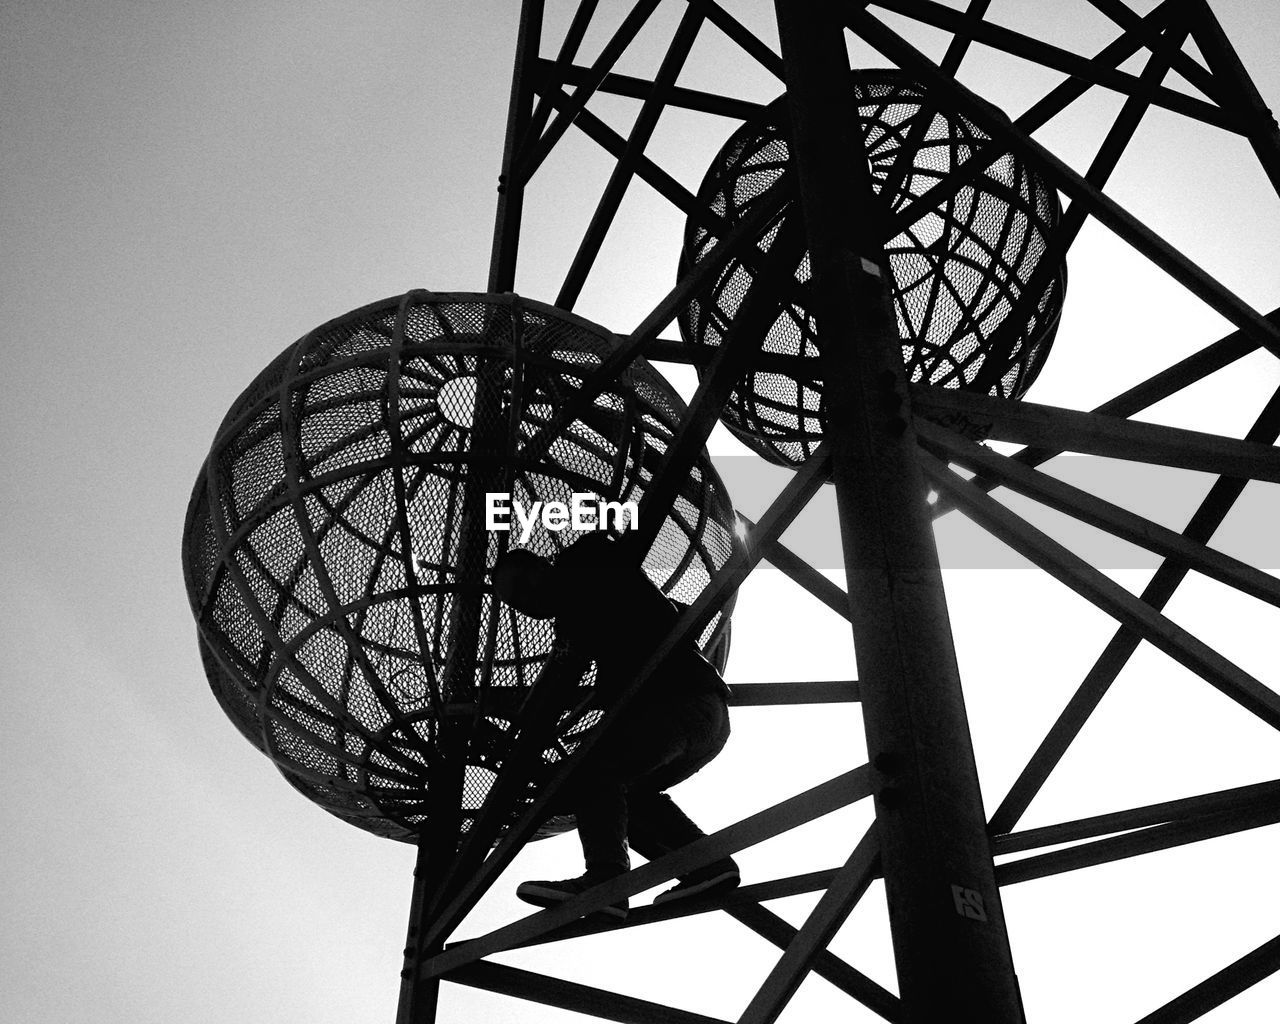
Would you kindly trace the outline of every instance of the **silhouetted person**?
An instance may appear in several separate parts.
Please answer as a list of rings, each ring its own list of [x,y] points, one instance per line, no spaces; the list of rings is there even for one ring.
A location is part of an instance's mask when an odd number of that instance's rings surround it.
[[[700,770],[720,752],[729,736],[726,683],[690,639],[674,648],[633,697],[568,781],[555,806],[575,814],[587,872],[581,876],[559,881],[528,881],[517,887],[518,897],[539,906],[555,905],[630,869],[626,843],[650,861],[705,836],[664,791]],[[560,554],[554,564],[527,550],[512,550],[499,559],[492,574],[496,594],[531,618],[556,618],[556,645],[567,658],[561,678],[576,682],[593,659],[597,665],[593,705],[607,712],[640,666],[651,656],[679,615],[675,606],[604,532],[589,533]],[[739,870],[729,857],[679,878],[679,884],[658,896],[655,903],[729,889],[739,884]],[[625,918],[626,900],[603,912]]]

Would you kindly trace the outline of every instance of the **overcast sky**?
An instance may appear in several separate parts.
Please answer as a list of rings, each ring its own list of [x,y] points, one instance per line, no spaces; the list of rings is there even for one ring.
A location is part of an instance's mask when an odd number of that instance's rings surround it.
[[[10,2],[0,5],[0,319],[4,332],[0,545],[4,927],[0,929],[0,1017],[7,1021],[386,1022],[393,1020],[414,851],[342,825],[297,795],[222,716],[203,678],[178,563],[183,511],[201,460],[231,399],[285,345],[337,314],[409,288],[484,290],[517,18],[512,2]],[[1132,1021],[1280,931],[1279,836],[1275,828],[1007,890],[1004,900],[1031,1022]],[[1164,657],[1144,647],[1026,818],[1031,825],[1280,777],[1276,735]],[[1111,621],[1032,569],[950,571],[947,585],[987,805],[994,807],[1112,631]],[[1280,206],[1241,140],[1159,110],[1149,115],[1115,177],[1115,196],[1260,310],[1280,305],[1275,272]],[[1228,332],[1225,323],[1097,226],[1087,226],[1073,254],[1063,327],[1032,399],[1086,409]],[[498,959],[731,1019],[740,1013],[777,951],[717,915]],[[862,762],[861,723],[855,706],[821,710],[738,709],[726,754],[677,793],[711,830]],[[766,569],[743,588],[728,673],[730,681],[849,678],[856,672],[846,626]],[[634,187],[576,311],[621,333],[631,329],[674,281],[682,219],[644,186]],[[531,190],[517,289],[551,302],[609,163],[573,133]],[[1273,685],[1278,611],[1198,579],[1169,606],[1177,620]],[[1280,381],[1274,358],[1257,354],[1151,412],[1150,418],[1240,436]],[[747,882],[839,864],[868,820],[860,806],[741,856]],[[1116,33],[1088,4],[994,0],[995,19],[1090,54]],[[1214,4],[1268,101],[1280,103],[1279,26],[1265,0]],[[511,893],[519,879],[576,873],[576,839],[568,835],[529,846],[463,929],[476,935],[524,912]],[[734,124],[709,115],[664,117],[650,153],[692,188]],[[779,85],[708,32],[681,84],[770,100]],[[1016,115],[1060,77],[974,49],[961,78]],[[894,986],[881,889],[875,886],[849,921],[835,948],[885,985]],[[1053,122],[1042,137],[1083,171],[1119,102],[1103,93]],[[576,1016],[446,985],[441,1020],[568,1021]],[[859,1010],[814,978],[782,1020],[860,1019]],[[682,6],[670,0],[618,69],[650,76]],[[1206,1019],[1247,1024],[1275,1016],[1279,977]],[[1271,537],[1242,529],[1223,545],[1275,567]],[[772,40],[768,3],[728,4]],[[636,106],[610,99],[599,112],[623,130]],[[569,6],[550,0],[546,38],[558,41]],[[776,909],[798,924],[817,897],[796,897]],[[913,36],[936,58],[945,39],[924,31]],[[602,23],[614,26],[624,5],[604,0]],[[1142,587],[1142,571],[1114,569],[1125,586]],[[676,367],[669,376],[689,396],[692,374]],[[720,429],[713,452],[742,452]]]

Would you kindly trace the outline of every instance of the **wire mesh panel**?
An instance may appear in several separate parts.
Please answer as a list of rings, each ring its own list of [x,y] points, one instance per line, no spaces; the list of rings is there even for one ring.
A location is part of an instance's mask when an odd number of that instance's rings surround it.
[[[1019,156],[981,152],[979,175],[959,170],[978,155],[990,138],[968,118],[939,107],[920,85],[896,71],[864,71],[856,74],[849,107],[864,143],[885,232],[893,298],[908,377],[913,382],[1019,398],[1040,370],[1057,327],[1065,288],[1065,262],[1045,256],[1061,211],[1055,191]],[[786,96],[769,105],[761,119],[742,125],[717,155],[700,188],[699,198],[722,222],[722,230],[710,230],[701,218],[689,218],[681,260],[681,274],[707,257],[729,230],[775,189],[793,192],[744,258],[731,258],[707,293],[687,307],[679,321],[685,343],[718,347],[737,321],[767,324],[758,342],[765,352],[795,359],[795,371],[753,370],[736,386],[721,419],[743,442],[774,463],[803,464],[823,438],[822,382],[817,375],[818,325],[811,313],[809,261],[789,158]],[[788,293],[759,295],[757,263],[765,253],[781,262]],[[749,301],[766,304],[766,315],[741,316]]]
[[[356,310],[311,332],[276,358],[233,403],[192,493],[184,539],[184,569],[208,679],[223,709],[246,737],[275,762],[292,785],[335,815],[379,835],[411,841],[430,819],[433,779],[459,778],[463,832],[473,822],[504,763],[526,697],[553,647],[553,620],[530,620],[494,598],[487,572],[507,547],[524,546],[551,558],[581,535],[595,517],[587,498],[639,502],[686,409],[678,396],[650,365],[637,359],[563,428],[552,421],[615,344],[610,333],[579,318],[516,296],[409,294]],[[682,486],[643,565],[648,576],[672,599],[690,604],[732,552],[734,517],[728,496],[704,454]],[[502,507],[581,498],[582,516],[559,531],[535,525],[523,539],[520,524],[489,516],[488,494],[508,495]],[[526,803],[558,761],[572,751],[600,714],[565,713],[527,782]],[[717,618],[702,635],[703,648],[722,667],[728,638]],[[589,694],[593,668],[580,681],[579,696]]]

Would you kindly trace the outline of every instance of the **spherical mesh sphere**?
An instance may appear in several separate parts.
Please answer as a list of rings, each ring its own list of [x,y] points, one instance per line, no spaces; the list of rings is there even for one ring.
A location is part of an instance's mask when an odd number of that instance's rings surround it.
[[[184,536],[184,569],[207,676],[223,709],[246,737],[276,763],[291,784],[332,813],[375,834],[409,841],[431,826],[431,808],[448,804],[445,780],[461,778],[462,829],[469,828],[503,766],[526,695],[552,650],[554,621],[529,619],[493,597],[488,571],[507,547],[523,546],[552,558],[582,533],[536,526],[528,539],[486,528],[485,494],[500,491],[527,510],[537,501],[571,501],[575,492],[624,503],[641,499],[686,409],[675,391],[642,359],[623,371],[568,425],[549,437],[542,432],[616,344],[609,332],[570,314],[516,297],[413,292],[353,311],[311,332],[276,358],[232,405],[194,488]],[[735,518],[729,498],[704,453],[683,485],[643,565],[645,572],[673,600],[690,604],[733,552]],[[566,711],[512,814],[518,816],[543,781],[593,727],[600,713]],[[723,667],[728,633],[717,618],[702,635],[703,650]],[[595,668],[580,681],[579,697],[588,694]]]
[[[938,106],[924,88],[899,72],[869,71],[857,73],[849,110],[864,142],[874,191],[889,217],[913,216],[885,245],[904,362],[911,381],[1019,398],[1040,370],[1056,329],[1065,290],[1065,263],[1043,258],[1061,213],[1056,193],[1021,157],[1005,152],[971,181],[937,195],[932,192],[990,140],[987,134],[965,117]],[[823,438],[822,383],[816,370],[820,329],[810,312],[810,273],[799,202],[789,165],[788,120],[785,96],[771,104],[759,120],[744,124],[718,153],[700,189],[700,199],[723,223],[714,231],[694,216],[687,223],[680,273],[708,257],[724,235],[774,189],[789,188],[792,196],[755,242],[758,252],[729,260],[709,290],[688,306],[679,321],[685,343],[718,347],[739,317],[759,332],[762,351],[794,361],[794,372],[776,366],[749,372],[733,391],[721,417],[738,438],[771,461],[795,466],[805,461]],[[795,270],[787,294],[754,295],[758,286],[750,264],[767,251]]]

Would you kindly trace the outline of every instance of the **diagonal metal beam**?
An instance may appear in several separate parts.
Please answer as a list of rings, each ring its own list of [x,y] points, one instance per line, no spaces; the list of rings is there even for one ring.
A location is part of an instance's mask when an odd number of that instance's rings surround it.
[[[736,19],[715,0],[688,0],[692,3],[696,3],[704,9],[709,20],[724,32],[726,36],[735,42],[764,68],[780,79],[784,77],[782,60],[778,55]]]
[[[1125,859],[1273,824],[1280,820],[1280,796],[1273,791],[1243,807],[1189,817],[1089,843],[997,865],[996,876],[1003,886]]]
[[[447,980],[464,985],[593,1016],[600,1019],[628,1024],[728,1024],[723,1020],[634,997],[487,961],[477,961],[454,969],[445,976]]]
[[[857,845],[801,928],[795,935],[739,1019],[741,1024],[773,1024],[812,966],[814,959],[829,943],[868,888],[873,878],[879,854],[874,825]]]
[[[952,79],[942,75],[935,64],[883,22],[854,5],[848,8],[848,20],[854,31],[877,50],[955,104],[956,108],[979,124],[996,141],[1035,160],[1052,184],[1081,204],[1093,216],[1226,319],[1257,337],[1262,345],[1280,356],[1280,331],[1252,307],[1060,159],[1005,118],[995,107]]]
[[[672,85],[666,92],[668,106],[706,113],[744,121],[752,119],[764,113],[767,105],[730,96]],[[598,87],[599,92],[643,100],[651,94],[654,87],[653,81],[633,76],[611,73],[605,76]],[[588,78],[591,69],[574,64],[559,65],[552,61],[540,60],[537,67],[544,81],[556,85],[580,85]]]
[[[814,955],[811,970],[885,1019],[895,1023],[904,1019],[900,1000],[886,989],[826,949],[819,949]],[[786,950],[795,940],[799,930],[768,909],[757,904],[730,907],[727,912],[738,921],[781,949]]]
[[[917,422],[917,433],[925,447],[939,457],[962,466],[996,483],[1131,543],[1145,548],[1280,608],[1280,580],[1254,567],[1089,493],[928,422]]]
[[[1128,418],[1140,412],[1254,352],[1260,347],[1256,340],[1241,330],[1237,330],[1188,356],[1095,408],[1091,412]],[[1009,456],[1027,466],[1038,466],[1063,453],[1063,449],[1055,446],[1030,446]],[[950,506],[940,501],[935,507],[935,519],[952,511]],[[994,486],[993,482],[978,476],[973,482],[984,489]],[[1274,310],[1266,316],[1280,327],[1280,310]]]
[[[1225,1002],[1280,970],[1280,934],[1233,963],[1141,1019],[1137,1024],[1190,1024]]]
[[[567,99],[567,103],[557,105],[558,112],[556,117],[538,139],[525,151],[520,153],[512,170],[512,179],[527,183],[571,125],[577,120],[601,82],[652,15],[661,0],[636,0],[617,30],[605,45],[591,68],[591,72]]]
[[[1011,831],[1138,646],[1141,635],[1122,626],[1114,635],[1033,755],[992,817],[990,827],[995,834]],[[1244,489],[1245,481],[1223,477],[1216,481],[1188,523],[1183,535],[1198,543],[1208,543]],[[1187,569],[1167,561],[1155,574],[1142,593],[1142,603],[1158,611],[1166,605],[1185,577]],[[1247,440],[1271,443],[1280,435],[1280,392],[1278,388],[1246,436]]]
[[[1212,73],[1183,49],[1181,45],[1161,35],[1157,28],[1120,0],[1086,0],[1094,7],[1123,29],[1137,38],[1158,57],[1211,100],[1224,107],[1232,106],[1225,91]],[[1180,1],[1180,10],[1186,11],[1187,5]]]
[[[1116,417],[950,389],[913,385],[911,389],[913,411],[941,425],[969,424],[995,440],[1042,446],[1052,445],[1073,452],[1280,483],[1280,448],[1247,440],[1242,441],[1213,434]]]
[[[891,233],[905,231],[931,210],[935,210],[954,198],[961,188],[978,180],[996,160],[1008,150],[992,140],[978,147],[970,157],[951,171],[948,175],[888,220]],[[1088,92],[1091,85],[1076,78],[1069,78],[1048,92],[1014,120],[1013,125],[1028,135],[1035,132]],[[1091,59],[1093,63],[1113,69],[1142,48],[1137,34],[1127,32],[1105,46]],[[1163,0],[1140,20],[1145,29],[1158,32],[1170,19],[1170,13],[1177,10],[1177,0]]]
[[[975,25],[983,20],[990,5],[990,0],[970,0],[964,15],[965,23],[962,27],[957,27],[941,63],[941,68],[945,74],[955,76],[973,40]]]
[[[526,944],[537,937],[626,898],[822,816],[870,795],[878,783],[878,773],[866,764],[767,808],[660,858],[599,885],[570,900],[454,946],[422,964],[423,976],[440,975],[455,967],[513,947]]]
[[[1189,0],[1194,38],[1216,78],[1222,81],[1226,104],[1244,112],[1248,138],[1274,190],[1280,195],[1280,133],[1276,121],[1220,24],[1210,5],[1204,0]]]
[[[775,541],[765,547],[764,558],[829,608],[844,618],[849,619],[849,598],[846,592],[779,541]],[[750,525],[750,519],[740,516],[743,521]]]
[[[838,869],[833,868],[742,886],[722,894],[701,898],[695,897],[659,904],[632,908],[624,920],[606,919],[598,915],[575,921],[563,927],[540,934],[510,948],[518,948],[626,929],[713,912],[755,907],[764,902],[822,890],[828,886]],[[463,943],[450,943],[444,948],[451,949]]]
[[[1155,86],[1136,77],[1062,48],[986,21],[969,24],[964,13],[929,0],[872,0],[871,6],[883,8],[935,27],[954,32],[971,31],[974,41],[1069,75],[1087,84],[1112,89],[1128,96],[1137,96],[1150,103],[1233,132],[1243,132],[1238,118],[1215,104],[1160,86]]]
[[[612,712],[588,735],[520,818],[490,853],[490,847],[500,832],[510,802],[487,802],[481,818],[470,831],[453,872],[462,883],[451,900],[437,916],[427,936],[428,941],[443,939],[462,920],[541,823],[556,793],[606,731],[612,721],[676,645],[694,636],[737,588],[758,561],[753,547],[781,534],[804,507],[825,479],[828,453],[821,445],[804,467],[784,487],[749,538],[745,551],[736,552],[716,575],[694,604],[682,613],[669,634],[620,693]]]
[[[1099,815],[996,837],[993,842],[996,855],[1024,851],[1185,819],[1193,816],[1246,808],[1262,799],[1280,796],[1280,779],[1266,782]]]
[[[596,367],[564,405],[521,449],[521,455],[541,453],[571,423],[585,412],[605,390],[613,386],[619,376],[698,293],[705,288],[733,257],[754,246],[757,238],[786,201],[783,189],[777,189],[778,195],[765,197],[754,211],[730,231],[708,257],[691,268],[633,331]],[[715,353],[713,360],[722,358],[726,344]]]
[[[697,8],[691,6],[686,9],[660,65],[651,90],[645,98],[629,135],[625,151],[615,165],[565,277],[555,303],[557,307],[570,310],[574,307],[634,175],[639,158],[643,155],[666,105],[671,89],[684,66],[702,24],[703,16]]]
[[[1025,324],[1034,313],[1046,291],[1058,276],[1066,274],[1065,261],[1088,215],[1084,207],[1072,202],[1047,240],[1047,247],[1005,321],[1015,325]],[[1150,105],[1147,97],[1132,95],[1127,97],[1088,168],[1085,177],[1095,188],[1103,189],[1137,130]],[[1163,81],[1168,70],[1168,60],[1162,53],[1151,56],[1140,75],[1142,83],[1157,85]],[[971,390],[986,392],[997,383],[1001,371],[999,363],[986,360],[973,383]],[[1180,46],[1188,31],[1180,21],[1160,35],[1161,39]],[[1023,387],[1024,391],[1045,364],[1042,358]]]
[[[941,493],[945,493],[960,510],[999,539],[1159,649],[1272,726],[1280,730],[1280,695],[1114,582],[1093,566],[957,475],[931,456],[921,455],[927,476]]]

